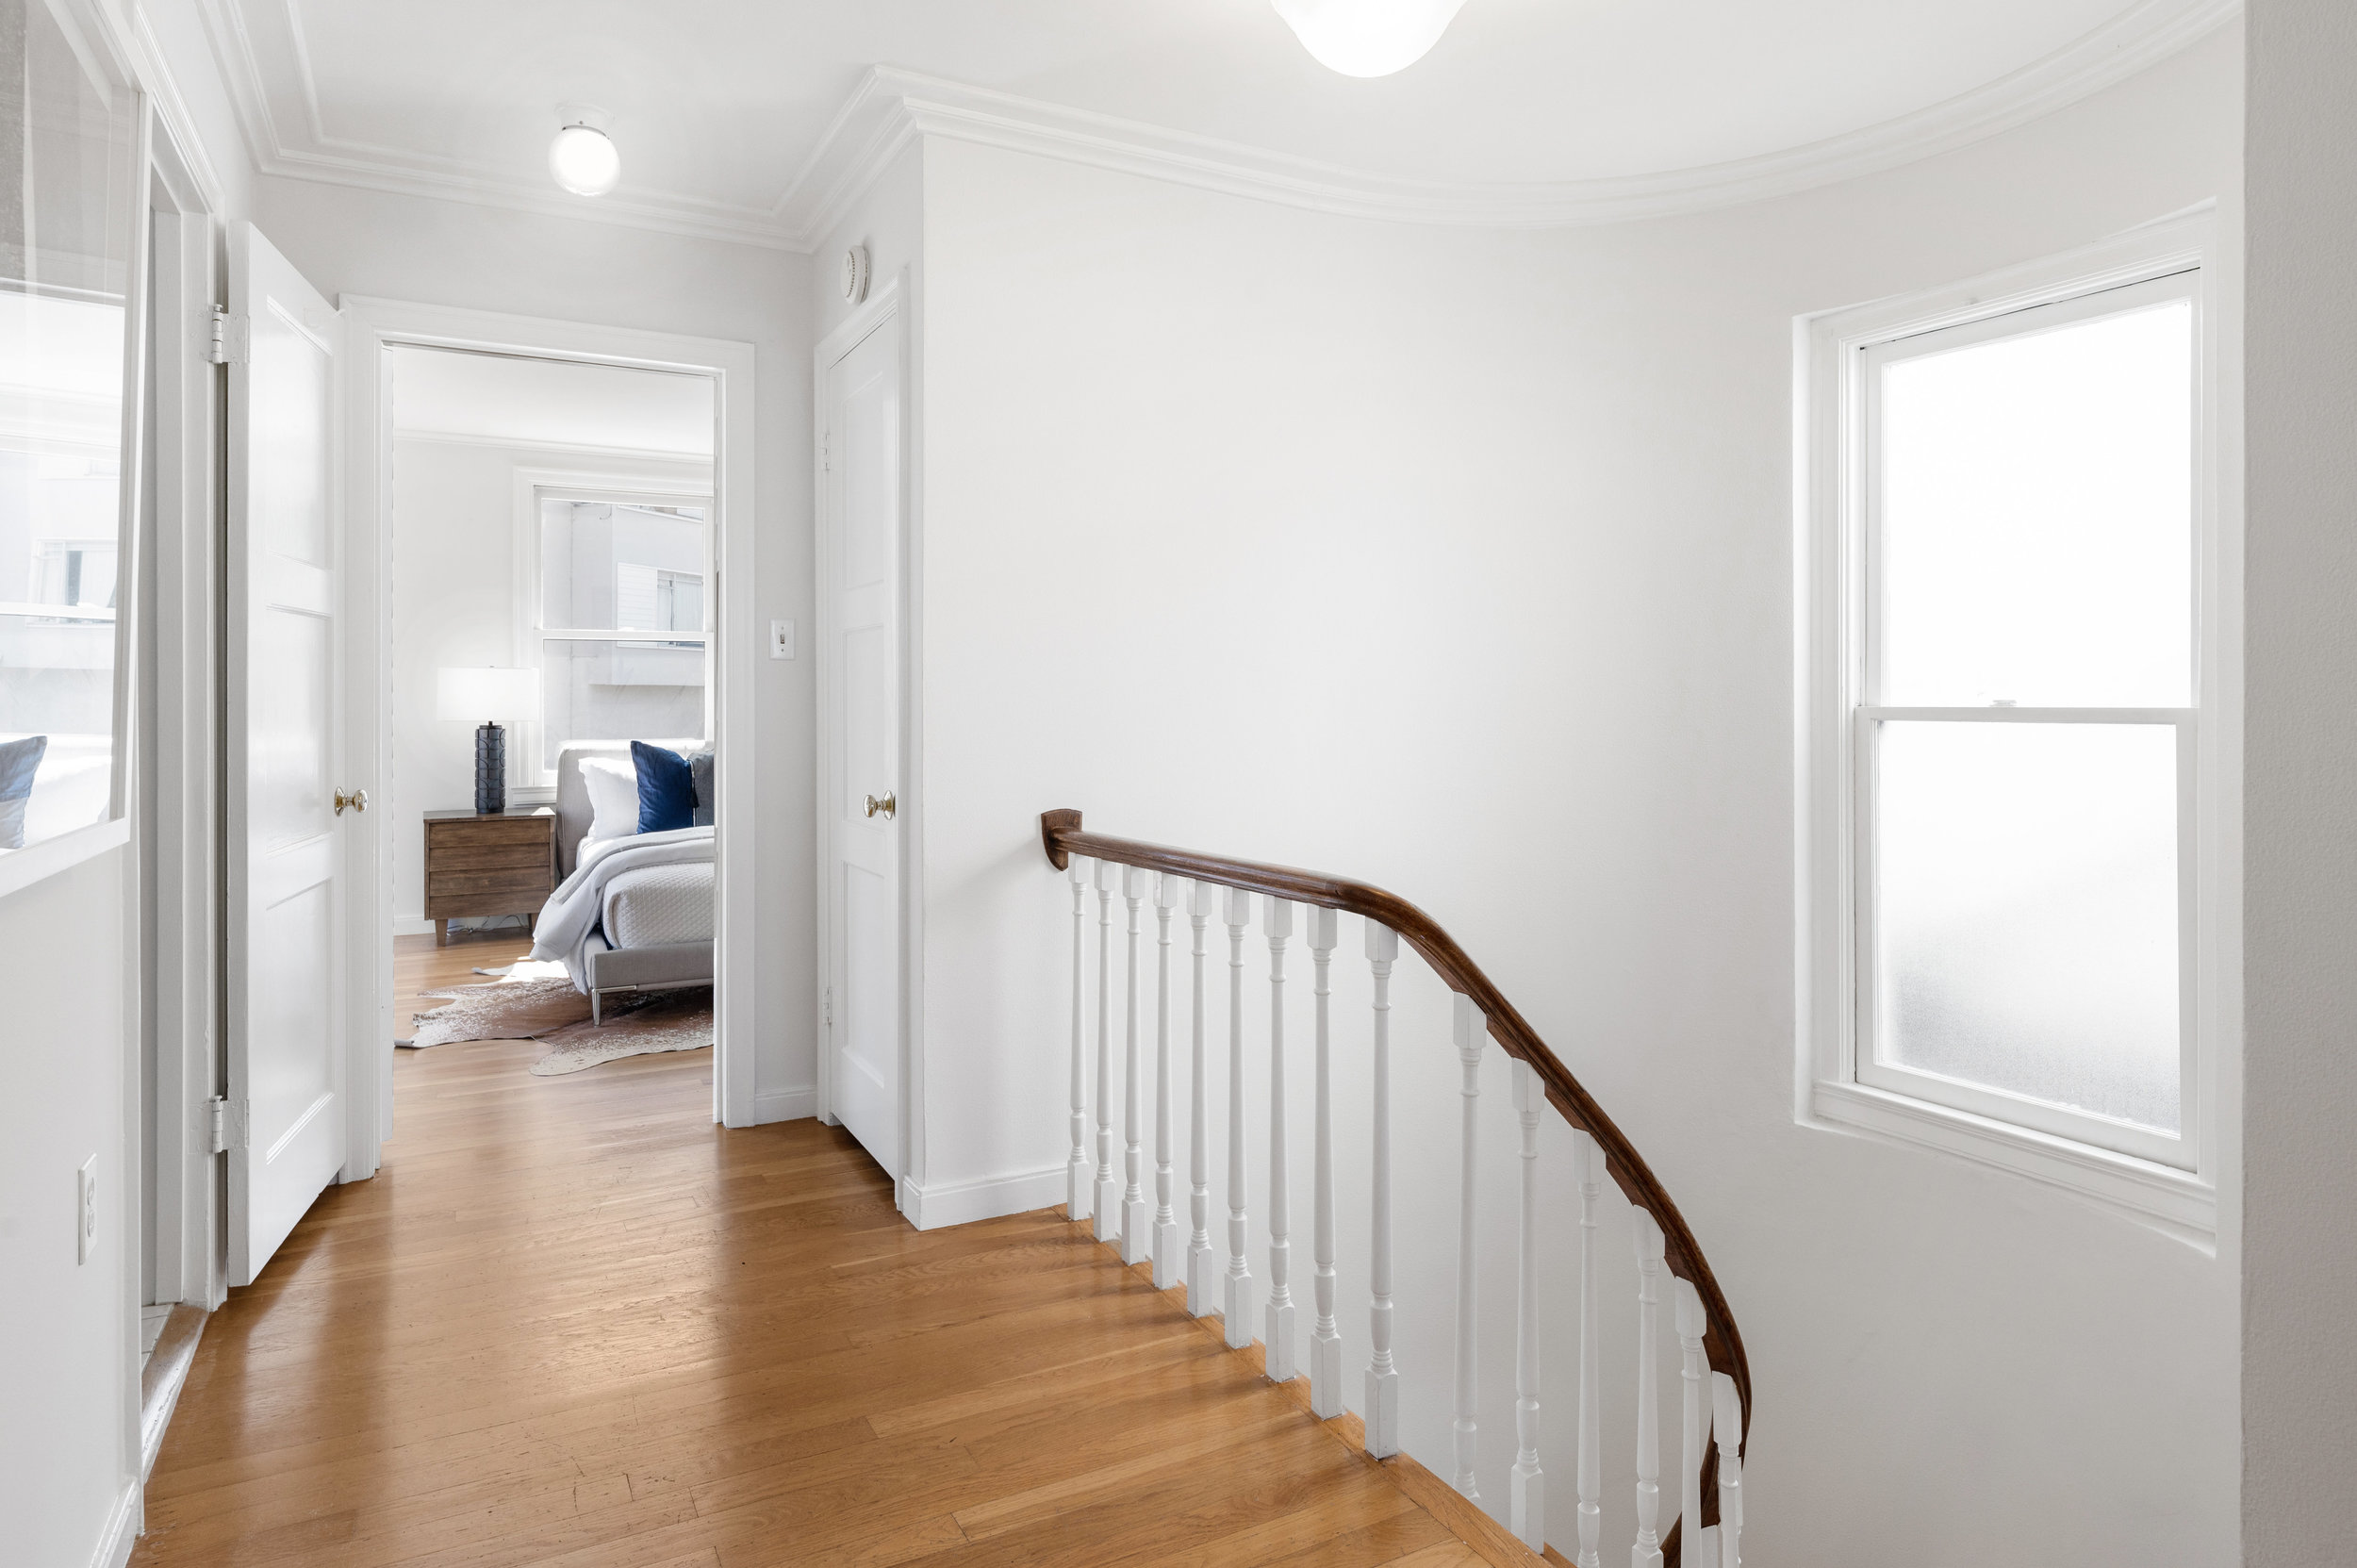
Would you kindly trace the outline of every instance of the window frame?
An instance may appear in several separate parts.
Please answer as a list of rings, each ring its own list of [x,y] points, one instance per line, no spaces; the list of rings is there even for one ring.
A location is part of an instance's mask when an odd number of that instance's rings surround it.
[[[635,642],[651,646],[700,645],[705,652],[702,730],[708,738],[714,732],[716,690],[714,619],[717,608],[714,523],[717,503],[711,489],[656,482],[607,482],[575,476],[522,471],[518,476],[515,659],[518,665],[540,671],[546,684],[545,640]],[[540,623],[544,604],[541,551],[541,507],[544,501],[579,502],[618,505],[699,507],[704,511],[703,631],[668,632],[659,636],[616,628],[545,627]],[[545,719],[518,725],[518,744],[510,749],[509,789],[523,801],[538,802],[554,800],[556,770],[542,766]]]
[[[2238,1043],[2230,918],[2235,891],[2239,712],[2231,706],[2239,626],[2225,590],[2239,558],[2239,534],[2221,502],[2225,429],[2219,418],[2219,263],[2211,216],[2202,210],[2095,246],[1949,288],[1799,319],[1796,323],[1796,586],[1798,1119],[1806,1125],[1835,1125],[1918,1144],[2063,1186],[2203,1241],[2217,1229],[2219,1065]],[[2183,708],[1885,707],[1874,690],[1877,598],[1871,591],[1878,487],[1870,468],[1876,371],[1936,334],[1944,349],[2099,316],[2171,296],[2190,300],[2195,332],[2191,706]],[[2177,733],[2181,1135],[2177,1137],[1875,1058],[1872,931],[1876,735],[1891,721],[2164,723]]]
[[[112,218],[124,225],[124,338],[118,442],[110,454],[116,462],[116,528],[108,539],[116,551],[116,602],[105,617],[113,626],[113,664],[110,682],[111,729],[107,813],[96,820],[0,853],[0,899],[9,898],[132,840],[138,660],[141,657],[138,570],[145,479],[148,347],[152,333],[150,197],[154,170],[155,107],[107,19],[88,0],[49,0],[46,8],[86,73],[127,109],[122,190],[110,193],[120,204]],[[98,617],[70,613],[58,619],[91,621]],[[57,287],[59,296],[84,292],[69,286]]]

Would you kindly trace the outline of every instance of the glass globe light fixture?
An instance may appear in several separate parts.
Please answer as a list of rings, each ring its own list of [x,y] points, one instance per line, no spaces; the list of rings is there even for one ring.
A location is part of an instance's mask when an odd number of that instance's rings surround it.
[[[552,175],[560,188],[581,196],[599,196],[611,191],[618,181],[620,167],[618,152],[604,129],[605,116],[596,110],[568,105],[560,110],[566,122],[551,144],[549,157]]]
[[[1462,5],[1464,0],[1273,0],[1276,8],[1315,59],[1340,74],[1367,79],[1394,74],[1418,60],[1436,43]]]

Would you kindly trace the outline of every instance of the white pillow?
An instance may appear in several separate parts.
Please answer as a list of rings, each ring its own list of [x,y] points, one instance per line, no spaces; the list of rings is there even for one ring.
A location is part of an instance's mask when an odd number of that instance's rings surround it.
[[[634,835],[638,832],[640,806],[637,775],[634,762],[607,758],[588,757],[580,762],[582,777],[592,809],[592,822],[584,836],[583,847],[615,837]]]

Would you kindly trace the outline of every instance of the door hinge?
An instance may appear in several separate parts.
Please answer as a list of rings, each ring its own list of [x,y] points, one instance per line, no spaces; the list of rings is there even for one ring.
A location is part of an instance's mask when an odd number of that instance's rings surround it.
[[[208,1125],[208,1153],[220,1154],[244,1147],[246,1144],[248,1121],[245,1107],[241,1102],[233,1113],[229,1102],[223,1097],[212,1097],[206,1102]]]
[[[833,1020],[832,997],[832,986],[825,988],[822,995],[823,1021],[827,1026],[832,1027]]]
[[[250,362],[250,322],[248,318],[232,316],[224,309],[216,306],[211,316],[209,362],[215,364],[242,364]]]
[[[821,449],[820,454],[822,471],[831,471],[832,466],[831,456],[832,441],[832,431],[822,431],[820,443]]]

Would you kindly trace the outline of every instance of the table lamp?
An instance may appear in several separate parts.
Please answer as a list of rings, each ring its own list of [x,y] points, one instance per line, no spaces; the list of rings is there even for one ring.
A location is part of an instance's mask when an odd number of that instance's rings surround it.
[[[536,719],[541,715],[541,676],[537,669],[519,668],[443,668],[438,671],[437,712],[441,719],[476,721],[475,809],[480,816],[504,812],[504,733],[499,720]]]

